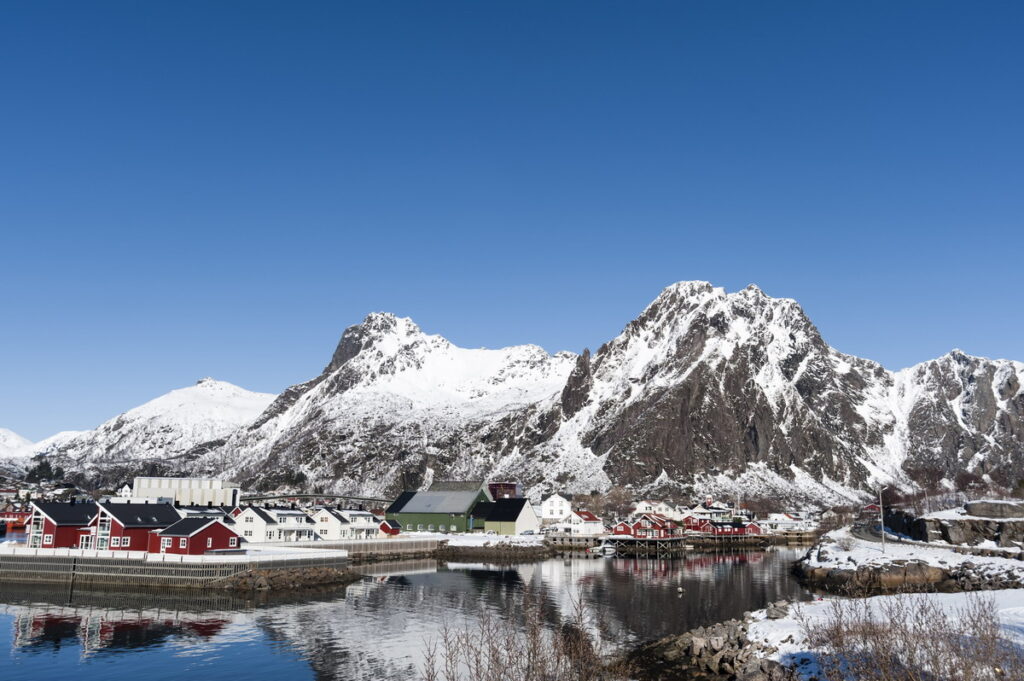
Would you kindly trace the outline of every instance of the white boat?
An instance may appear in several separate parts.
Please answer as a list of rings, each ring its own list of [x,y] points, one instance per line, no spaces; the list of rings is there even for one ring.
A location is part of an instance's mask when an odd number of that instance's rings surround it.
[[[613,546],[606,543],[603,543],[596,546],[591,547],[587,549],[587,553],[604,555],[607,556],[612,556],[616,554],[616,548]]]

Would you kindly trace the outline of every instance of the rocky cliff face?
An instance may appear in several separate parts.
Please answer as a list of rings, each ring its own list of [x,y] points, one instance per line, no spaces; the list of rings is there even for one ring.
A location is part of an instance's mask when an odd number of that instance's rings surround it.
[[[1024,363],[971,357],[959,352],[895,373],[872,361],[845,355],[830,347],[794,300],[771,298],[754,286],[731,294],[702,281],[671,285],[616,337],[594,352],[549,354],[535,345],[474,351],[456,347],[442,337],[424,334],[412,321],[377,312],[346,331],[321,375],[283,391],[258,417],[201,442],[193,437],[175,465],[181,472],[227,475],[251,486],[266,488],[298,486],[328,491],[388,494],[438,478],[508,478],[521,480],[534,495],[557,489],[582,492],[625,483],[641,493],[773,494],[817,503],[851,497],[877,479],[909,486],[923,474],[949,478],[964,469],[1005,482],[1024,478]],[[59,450],[82,466],[102,467],[126,449],[92,445],[78,438]],[[105,429],[112,438],[117,419]]]

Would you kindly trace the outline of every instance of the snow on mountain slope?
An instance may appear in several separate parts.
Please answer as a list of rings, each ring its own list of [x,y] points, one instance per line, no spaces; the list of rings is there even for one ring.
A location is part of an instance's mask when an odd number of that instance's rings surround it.
[[[251,392],[229,383],[204,378],[192,386],[175,390],[119,415],[90,431],[61,433],[36,444],[31,450],[33,455],[44,455],[71,473],[88,474],[99,468],[130,466],[160,465],[185,454],[194,447],[222,439],[260,414],[274,399],[274,395]]]
[[[8,429],[4,428],[0,428],[0,459],[8,459],[22,456],[33,446],[31,441]]]
[[[187,437],[162,435],[158,423],[163,413],[176,413],[172,404],[149,403],[141,421],[126,414],[96,430],[47,447],[97,473],[114,467],[122,478],[133,460],[165,459],[162,470],[227,476],[258,489],[291,488],[387,495],[440,478],[506,478],[522,481],[534,496],[557,488],[579,493],[627,484],[638,493],[765,495],[814,504],[856,498],[880,482],[910,487],[926,480],[951,479],[963,469],[1012,487],[1024,474],[1024,364],[972,357],[958,351],[898,372],[830,348],[795,300],[770,298],[754,285],[731,294],[706,282],[682,282],[666,288],[620,335],[593,352],[554,354],[530,345],[493,350],[459,348],[440,336],[424,334],[411,320],[377,312],[347,329],[321,375],[283,391],[265,410],[202,431],[191,416],[170,420],[187,422]],[[146,424],[141,441],[120,436],[120,419]]]
[[[257,421],[238,432],[200,463],[207,469],[269,485],[287,483],[294,468],[284,462],[301,463],[301,475],[332,487],[382,492],[404,473],[421,479],[429,458],[451,459],[441,467],[452,472],[476,470],[476,463],[467,458],[463,434],[475,431],[560,391],[576,359],[570,352],[551,356],[537,346],[518,346],[495,350],[458,348],[440,336],[424,334],[411,320],[374,312],[359,325],[347,328],[330,363],[318,378],[285,391]],[[364,471],[375,466],[389,471],[389,475],[368,477]]]

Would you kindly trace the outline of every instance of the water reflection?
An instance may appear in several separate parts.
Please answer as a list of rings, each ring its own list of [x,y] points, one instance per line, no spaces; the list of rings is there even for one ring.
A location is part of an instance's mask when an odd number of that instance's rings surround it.
[[[776,599],[803,597],[804,593],[788,574],[789,563],[801,552],[783,549],[769,552],[703,554],[675,560],[586,558],[558,559],[513,566],[422,561],[373,566],[369,577],[353,585],[297,595],[264,595],[246,598],[223,594],[59,592],[37,587],[0,585],[0,646],[9,635],[10,664],[4,665],[4,680],[70,677],[88,680],[139,672],[147,679],[180,679],[185,672],[221,679],[306,678],[333,681],[364,679],[414,679],[425,641],[446,623],[455,627],[472,623],[482,608],[504,618],[520,611],[524,591],[542,598],[549,621],[569,616],[579,598],[600,609],[609,637],[622,646],[732,617]]]

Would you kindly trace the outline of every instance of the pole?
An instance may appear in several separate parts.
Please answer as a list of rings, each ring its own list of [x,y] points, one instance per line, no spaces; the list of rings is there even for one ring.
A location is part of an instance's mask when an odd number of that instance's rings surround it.
[[[882,552],[885,553],[885,537],[884,514],[884,510],[882,498],[882,493],[885,487],[880,487],[878,492],[879,500],[879,506],[880,524],[881,536]]]

